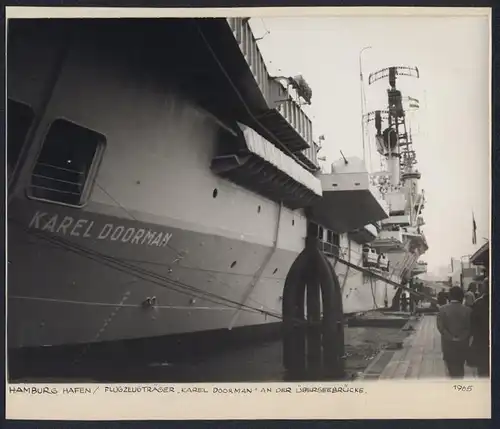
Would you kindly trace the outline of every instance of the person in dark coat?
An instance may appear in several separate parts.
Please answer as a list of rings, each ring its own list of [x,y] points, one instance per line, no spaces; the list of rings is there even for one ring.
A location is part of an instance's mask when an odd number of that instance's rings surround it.
[[[447,304],[448,300],[446,294],[446,293],[443,288],[438,294],[437,297],[438,305],[441,306]]]
[[[476,294],[475,296],[476,288],[475,284],[471,284],[465,294],[464,299],[464,304],[468,306],[468,307],[472,307],[476,299]]]
[[[443,357],[448,373],[451,378],[463,378],[465,362],[468,357],[471,332],[471,316],[472,310],[463,304],[464,294],[460,287],[454,286],[449,290],[450,302],[440,307],[437,319],[437,327],[441,335],[441,341]]]
[[[489,377],[490,369],[489,356],[490,352],[489,348],[490,344],[489,337],[489,315],[490,311],[489,306],[489,280],[487,277],[480,287],[481,297],[476,300],[472,307],[471,321],[472,341],[471,348],[472,360],[471,364],[477,368],[477,375],[480,377]]]
[[[408,298],[406,294],[404,292],[401,297],[401,311],[403,312],[407,312],[408,310]]]

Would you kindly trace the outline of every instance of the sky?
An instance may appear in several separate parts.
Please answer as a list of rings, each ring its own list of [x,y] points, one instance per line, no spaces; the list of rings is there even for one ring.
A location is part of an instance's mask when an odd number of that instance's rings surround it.
[[[437,17],[330,17],[251,18],[250,23],[256,38],[263,37],[258,43],[271,75],[303,75],[313,91],[312,104],[304,109],[312,119],[315,138],[323,134],[326,138],[319,156],[326,156],[328,166],[343,155],[363,157],[359,63],[360,50],[370,45],[361,55],[367,103],[365,111],[385,108],[387,79],[367,86],[369,73],[393,65],[418,66],[421,79],[401,78],[397,82],[404,95],[420,99],[420,109],[409,115],[419,170],[422,174],[419,188],[424,189],[427,202],[423,214],[426,223],[423,228],[430,249],[420,258],[427,262],[429,273],[442,273],[452,257],[458,258],[475,252],[489,236],[490,208],[490,157],[489,20],[487,16]],[[366,140],[365,160],[371,172],[382,170],[372,137]],[[473,211],[477,226],[477,245],[472,245],[472,215]],[[369,133],[373,136],[373,125],[369,125]]]

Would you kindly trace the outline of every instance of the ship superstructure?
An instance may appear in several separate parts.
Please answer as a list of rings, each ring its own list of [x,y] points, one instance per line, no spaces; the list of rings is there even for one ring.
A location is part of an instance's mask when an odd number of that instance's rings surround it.
[[[419,70],[415,67],[393,67],[385,68],[369,75],[369,85],[381,79],[388,78],[389,84],[387,91],[388,105],[386,110],[379,110],[369,113],[365,116],[366,122],[374,122],[376,144],[378,153],[385,159],[386,173],[373,175],[373,179],[389,206],[389,217],[381,221],[381,229],[379,235],[372,244],[373,248],[379,251],[387,252],[392,268],[400,278],[402,283],[406,283],[414,276],[426,272],[426,263],[417,259],[429,248],[422,227],[424,223],[422,212],[425,206],[425,196],[424,191],[419,189],[418,183],[421,178],[421,174],[416,168],[417,161],[411,133],[406,120],[405,101],[408,101],[410,110],[418,108],[418,100],[410,97],[405,99],[396,84],[398,76],[419,78]]]
[[[351,313],[387,306],[397,289],[369,276],[371,270],[393,280],[405,275],[390,251],[376,251],[386,234],[401,233],[401,246],[415,256],[423,237],[418,230],[418,218],[424,200],[411,199],[406,230],[392,231],[395,203],[376,188],[362,160],[351,156],[334,162],[329,173],[320,172],[312,124],[301,104],[311,102],[312,92],[303,77],[270,76],[246,17],[225,19],[85,20],[50,20],[9,21],[8,31],[8,162],[9,174],[8,241],[8,346],[12,349],[73,344],[92,344],[120,340],[175,337],[177,346],[185,336],[201,333],[213,339],[239,329],[266,332],[280,326],[283,285],[291,264],[304,247],[307,234],[317,236],[341,282],[344,312]],[[403,184],[413,196],[417,172],[405,169]],[[166,43],[178,39],[183,43]]]

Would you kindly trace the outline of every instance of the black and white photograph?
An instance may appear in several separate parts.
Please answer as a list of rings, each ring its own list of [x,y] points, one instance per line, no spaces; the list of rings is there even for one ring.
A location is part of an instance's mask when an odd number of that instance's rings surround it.
[[[344,386],[389,381],[447,380],[462,386],[490,378],[490,118],[490,18],[488,9],[433,14],[292,13],[255,9],[246,15],[230,9],[226,16],[99,16],[16,17],[7,19],[6,163],[7,191],[7,377],[9,386],[117,383],[168,383],[203,390],[206,382],[235,393],[223,383],[340,383]]]

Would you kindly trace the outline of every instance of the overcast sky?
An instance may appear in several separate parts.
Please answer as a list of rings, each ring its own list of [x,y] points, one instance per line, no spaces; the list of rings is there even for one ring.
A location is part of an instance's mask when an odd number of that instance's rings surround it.
[[[359,53],[364,46],[373,46],[362,54],[363,71],[366,85],[370,71],[393,65],[418,66],[421,79],[401,78],[397,82],[404,94],[420,100],[420,110],[410,115],[419,169],[423,175],[419,186],[425,190],[427,204],[423,213],[426,224],[423,229],[431,248],[422,258],[428,262],[430,272],[437,272],[450,263],[450,258],[473,253],[489,235],[490,174],[489,169],[490,144],[489,107],[489,21],[487,17],[390,17],[252,18],[250,22],[256,37],[265,37],[258,42],[271,74],[295,75],[302,74],[313,90],[312,106],[306,109],[313,122],[315,137],[323,134],[327,137],[320,155],[327,156],[328,164],[340,157],[340,149],[346,155],[363,156],[360,117],[361,110],[359,68]],[[384,107],[387,84],[385,79],[366,88],[367,110]],[[371,137],[371,150],[366,150],[366,162],[372,171],[380,170],[380,159]],[[472,210],[477,224],[478,245],[472,245]]]

